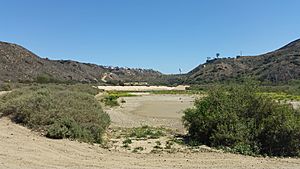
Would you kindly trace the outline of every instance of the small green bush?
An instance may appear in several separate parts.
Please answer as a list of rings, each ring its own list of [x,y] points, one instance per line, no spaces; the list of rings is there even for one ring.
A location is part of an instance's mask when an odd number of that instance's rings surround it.
[[[85,92],[75,92],[63,86],[56,86],[52,85],[50,86],[35,86],[18,89],[6,95],[1,98],[0,113],[3,116],[8,116],[17,123],[20,123],[32,129],[45,132],[44,134],[48,137],[58,139],[65,138],[74,139],[86,142],[92,142],[99,143],[102,141],[101,136],[110,122],[109,115],[102,111],[101,106],[94,96]]]
[[[118,101],[119,98],[122,97],[131,97],[136,96],[136,95],[128,93],[129,92],[121,91],[110,91],[101,99],[101,103],[102,101],[106,106],[115,107],[113,106],[118,106],[120,105]],[[126,101],[122,98],[120,102],[122,103],[126,103]]]
[[[0,82],[0,91],[8,91],[12,90],[12,88],[11,84],[7,83],[3,83],[1,84]]]
[[[107,106],[111,106],[111,107],[115,106],[119,106],[118,100],[116,100],[120,97],[112,95],[106,95],[108,96],[104,96],[104,98],[100,101],[105,102],[103,103]]]
[[[124,144],[131,144],[132,142],[132,140],[128,138],[124,140],[123,143]]]
[[[131,137],[142,138],[146,138],[155,139],[165,135],[165,134],[162,130],[162,129],[150,127],[148,126],[143,126],[141,127],[133,128],[130,133],[129,136]]]
[[[48,74],[41,74],[37,76],[35,80],[36,83],[44,84],[53,83],[66,83],[68,82],[57,79],[52,76]]]
[[[215,88],[209,92],[208,96],[195,102],[195,108],[186,110],[183,119],[184,125],[189,129],[190,141],[216,147],[228,147],[237,152],[248,155],[253,154],[266,154],[272,156],[300,156],[300,114],[290,106],[281,104],[265,96],[256,94],[257,90],[255,83],[247,85],[233,86],[226,89],[221,87]]]

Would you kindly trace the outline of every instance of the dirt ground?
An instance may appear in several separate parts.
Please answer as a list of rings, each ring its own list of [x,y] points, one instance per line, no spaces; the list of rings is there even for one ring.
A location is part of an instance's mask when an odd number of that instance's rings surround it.
[[[300,168],[300,159],[259,158],[237,155],[226,153],[203,152],[201,153],[184,153],[140,154],[114,151],[101,148],[99,145],[93,145],[66,140],[54,140],[43,137],[38,134],[31,131],[26,128],[13,123],[6,118],[1,118],[0,123],[0,169],[16,169],[20,168],[33,169],[52,169],[65,168],[80,169],[85,168],[89,169],[98,168],[118,168],[122,169],[139,168],[149,169],[160,168],[176,168],[180,169],[184,168],[191,169],[189,168],[230,169],[250,168],[253,169],[276,169],[280,168],[289,169],[295,169]]]
[[[92,145],[68,140],[58,140],[48,139],[22,126],[13,123],[6,117],[0,119],[0,169],[16,169],[20,168],[33,169],[56,169],[60,168],[65,169],[69,168],[76,169],[113,168],[128,169],[134,168],[153,169],[171,168],[184,169],[196,168],[211,169],[294,169],[300,169],[300,159],[292,158],[272,158],[252,157],[220,152],[208,151],[181,151],[173,153],[168,153],[163,151],[159,153],[150,153],[147,148],[144,153],[135,153],[119,148],[105,148],[96,144]],[[126,103],[121,104],[121,107],[108,109],[108,112],[112,119],[112,125],[110,130],[114,130],[119,127],[137,127],[146,124],[152,126],[162,126],[175,129],[179,131],[183,130],[180,119],[182,115],[182,110],[192,106],[194,97],[186,95],[146,95],[144,96],[124,98]],[[134,140],[130,146],[142,146],[146,145],[151,146],[159,140],[151,139],[149,140]],[[159,141],[166,141],[167,137],[163,137]]]
[[[112,126],[125,127],[138,127],[144,125],[159,127],[164,127],[169,128],[183,132],[184,130],[181,119],[183,112],[186,108],[192,107],[195,96],[187,95],[142,95],[144,96],[132,97],[126,97],[121,99],[125,100],[125,103],[121,103],[121,107],[109,108],[105,110],[110,116],[112,121]]]
[[[96,86],[100,89],[107,91],[153,91],[170,90],[185,90],[185,89],[190,86],[184,85],[180,85],[175,87],[161,86]]]

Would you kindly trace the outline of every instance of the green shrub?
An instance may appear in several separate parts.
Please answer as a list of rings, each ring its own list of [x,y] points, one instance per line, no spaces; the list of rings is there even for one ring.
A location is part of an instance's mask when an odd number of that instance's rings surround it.
[[[249,155],[252,154],[266,154],[272,156],[298,156],[300,153],[300,115],[298,111],[294,110],[291,106],[280,104],[265,96],[261,95],[257,95],[257,89],[255,84],[250,84],[248,85],[232,86],[226,89],[218,87],[210,91],[208,97],[195,101],[195,108],[186,110],[183,119],[184,125],[188,128],[190,139],[193,143],[199,143],[217,147],[229,147],[233,150],[240,153]]]
[[[61,86],[31,86],[33,87],[24,88],[16,90],[7,95],[4,96],[0,99],[2,103],[0,106],[0,111],[2,115],[8,116],[17,123],[20,123],[32,129],[45,132],[44,134],[48,137],[57,139],[64,138],[75,139],[86,142],[92,142],[101,143],[101,136],[110,122],[110,118],[102,109],[98,101],[90,94],[82,92],[75,92]]]
[[[119,98],[122,97],[131,97],[136,96],[136,95],[128,93],[129,92],[121,91],[111,91],[107,92],[105,96],[99,101],[103,102],[106,106],[111,106],[111,107],[115,106],[119,106],[120,105],[118,101]],[[121,103],[125,103],[127,102],[123,99],[121,99],[120,101]]]
[[[165,134],[162,130],[162,129],[150,127],[148,126],[143,126],[141,127],[133,128],[130,133],[129,136],[131,137],[142,138],[146,138],[155,139],[165,135]]]
[[[50,75],[46,74],[41,74],[37,76],[35,80],[35,82],[43,84],[52,83],[67,83],[61,80],[57,79],[56,79]]]
[[[115,106],[119,106],[118,100],[116,100],[120,97],[112,95],[106,95],[108,96],[104,96],[104,98],[100,101],[105,102],[103,103],[107,106],[111,106],[111,107]]]
[[[0,82],[0,91],[8,91],[12,90],[12,88],[11,84],[7,83],[3,83],[2,85]]]
[[[131,144],[132,142],[132,140],[128,138],[124,140],[123,143],[124,144]]]

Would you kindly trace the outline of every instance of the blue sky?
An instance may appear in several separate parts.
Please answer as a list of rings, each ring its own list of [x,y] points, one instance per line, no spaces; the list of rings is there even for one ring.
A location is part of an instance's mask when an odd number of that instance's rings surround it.
[[[20,44],[42,57],[47,57],[51,59],[69,59],[105,65],[131,67],[152,68],[167,73],[178,73],[179,67],[185,72],[189,71],[199,64],[205,62],[206,58],[219,53],[223,56],[229,57],[236,56],[243,50],[243,55],[255,55],[276,49],[293,40],[300,38],[300,14],[299,10],[300,0],[156,0],[0,0],[1,21],[0,30],[0,41],[6,41]]]

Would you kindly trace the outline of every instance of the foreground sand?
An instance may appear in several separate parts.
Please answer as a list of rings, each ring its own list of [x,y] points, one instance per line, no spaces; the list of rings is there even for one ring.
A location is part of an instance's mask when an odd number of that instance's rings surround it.
[[[0,123],[0,169],[11,169],[24,168],[28,169],[71,168],[79,169],[86,168],[143,168],[147,169],[160,168],[208,168],[219,169],[223,168],[228,169],[248,168],[259,169],[275,169],[279,168],[294,169],[300,168],[300,159],[283,159],[257,158],[231,154],[223,153],[215,153],[211,152],[207,153],[200,153],[152,154],[144,154],[126,153],[110,151],[99,147],[99,145],[92,145],[66,140],[52,140],[41,136],[23,127],[13,123],[6,118],[1,118]]]

